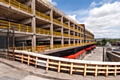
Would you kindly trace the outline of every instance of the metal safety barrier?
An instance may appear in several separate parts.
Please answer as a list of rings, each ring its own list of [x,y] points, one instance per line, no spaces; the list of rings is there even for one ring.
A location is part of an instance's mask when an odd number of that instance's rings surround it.
[[[44,52],[45,50],[49,50],[50,49],[50,45],[39,45],[35,47],[29,46],[22,46],[16,47],[12,48],[14,47],[9,47],[9,50],[14,50],[12,49],[17,50],[23,50],[33,52],[37,52],[35,51],[40,52]]]
[[[55,36],[62,36],[62,34],[63,33],[59,32],[54,31],[53,34]]]
[[[43,18],[47,20],[50,20],[50,16],[48,16],[45,14],[38,11],[36,11],[36,15],[41,18]]]
[[[63,26],[67,28],[69,28],[69,26],[67,24],[63,23]]]
[[[71,38],[75,38],[75,36],[74,35],[70,35]]]
[[[53,19],[53,23],[54,22],[58,24],[62,25],[62,23],[56,19]]]
[[[32,13],[32,9],[29,7],[15,0],[0,0],[0,2],[2,2],[9,5],[21,10],[26,11],[24,12]]]
[[[80,75],[86,76],[90,74],[94,76],[101,76],[105,75],[106,77],[109,76],[110,73],[110,76],[113,75],[115,76],[120,75],[120,62],[106,62],[92,61],[76,60],[72,59],[68,59],[57,57],[52,56],[44,55],[41,54],[24,51],[15,50],[13,59],[14,60],[20,61],[22,63],[26,62],[28,66],[29,65],[34,65],[36,67],[41,68],[37,66],[42,66],[46,68],[46,72],[47,71],[50,69],[54,69],[54,72],[56,69],[56,72],[61,73],[59,72],[66,71],[71,75],[75,73],[76,72]],[[14,53],[10,52],[12,53],[8,53],[12,55]],[[8,55],[7,58],[10,58]]]
[[[41,28],[36,28],[36,33],[41,34],[50,35],[50,30],[43,29]]]
[[[54,44],[54,49],[57,48],[62,48],[62,44]]]
[[[14,28],[15,31],[26,32],[32,32],[32,27],[30,26],[25,25],[11,22],[6,21],[2,20],[0,20],[0,29],[6,29],[13,30]]]
[[[71,25],[70,28],[70,29],[74,31],[75,31],[75,27],[74,29]]]
[[[64,37],[69,37],[69,34],[64,34]]]

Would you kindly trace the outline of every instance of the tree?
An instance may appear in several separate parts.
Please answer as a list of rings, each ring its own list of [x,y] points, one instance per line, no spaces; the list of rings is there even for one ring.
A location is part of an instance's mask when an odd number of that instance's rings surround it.
[[[100,42],[98,41],[97,40],[97,45],[100,46]]]
[[[105,39],[102,40],[102,44],[104,47],[107,42],[107,40]]]

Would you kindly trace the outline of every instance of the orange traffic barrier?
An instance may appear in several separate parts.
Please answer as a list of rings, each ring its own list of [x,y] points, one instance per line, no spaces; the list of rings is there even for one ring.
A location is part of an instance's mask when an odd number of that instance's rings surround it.
[[[74,54],[68,56],[64,56],[64,58],[73,59],[77,58],[79,56],[85,52],[85,50],[82,50]]]

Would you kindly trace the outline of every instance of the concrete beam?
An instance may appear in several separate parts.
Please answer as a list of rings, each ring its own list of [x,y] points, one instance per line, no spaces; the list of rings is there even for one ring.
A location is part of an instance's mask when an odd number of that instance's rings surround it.
[[[69,21],[67,21],[63,23],[69,24]]]
[[[64,39],[64,41],[68,41],[68,39]]]
[[[28,1],[24,3],[25,5],[30,6],[31,6],[32,0],[25,0]]]
[[[54,39],[54,41],[61,41],[63,39]]]
[[[3,17],[0,17],[0,19],[11,21],[16,22],[16,20],[11,19]]]
[[[30,36],[25,36],[23,37],[16,37],[16,41],[28,40],[31,40],[33,38]]]
[[[67,33],[70,31],[66,30],[63,32]]]
[[[43,13],[49,15],[50,15],[51,11],[47,11],[45,12]]]
[[[53,30],[60,31],[61,31],[62,28],[58,28],[56,29]]]
[[[62,17],[58,17],[57,20],[64,22],[62,20]]]
[[[37,41],[47,41],[51,39],[49,38],[40,38],[42,39],[37,39]]]
[[[23,20],[19,23],[24,24],[28,24],[32,22],[32,18],[28,18],[28,19]]]
[[[52,25],[49,24],[44,25],[38,26],[41,28],[48,28]]]

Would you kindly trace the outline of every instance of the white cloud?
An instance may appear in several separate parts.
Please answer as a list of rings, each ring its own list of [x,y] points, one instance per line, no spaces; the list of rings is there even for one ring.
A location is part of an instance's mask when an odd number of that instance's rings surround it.
[[[67,15],[70,17],[74,20],[76,20],[76,15]]]
[[[106,1],[102,1],[98,3],[96,3],[95,1],[91,3],[90,8],[91,9],[97,7],[95,6],[100,6],[104,4],[104,3],[108,3]]]
[[[71,11],[63,11],[73,19],[80,23],[83,23],[84,21],[88,16],[87,16],[89,12],[89,10],[85,9],[87,10],[79,9],[81,10]]]
[[[90,6],[92,8],[93,8],[98,4],[96,2],[92,2]]]
[[[53,0],[47,0],[55,6],[57,6],[57,3],[52,1]]]
[[[92,2],[89,8],[84,10],[69,11],[65,13],[69,14],[67,15],[72,15],[73,19],[77,20],[77,22],[84,23],[85,23],[87,29],[94,33],[95,34],[95,38],[120,38],[120,8],[119,10],[120,6],[120,0],[117,0],[113,2],[113,0],[103,0],[103,1],[96,3],[97,2]]]
[[[104,4],[100,7],[96,7],[90,10],[89,15],[89,16],[85,21],[84,23],[86,24],[86,27],[94,33],[96,38],[104,37],[107,38],[105,37],[110,38],[119,38],[120,36],[120,12],[119,5],[120,7],[120,2],[116,2],[112,3],[106,3]]]

